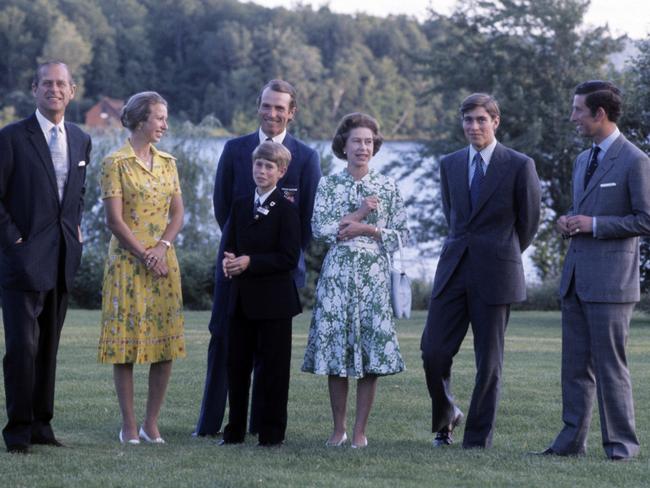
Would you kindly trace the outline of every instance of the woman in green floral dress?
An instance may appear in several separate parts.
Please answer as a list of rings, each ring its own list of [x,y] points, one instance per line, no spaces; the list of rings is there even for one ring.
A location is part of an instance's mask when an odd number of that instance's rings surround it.
[[[390,298],[390,279],[388,255],[398,249],[398,234],[405,243],[408,237],[403,202],[395,181],[369,168],[369,163],[380,147],[383,139],[376,121],[366,114],[352,113],[343,117],[336,131],[332,145],[333,154],[349,163],[342,172],[320,179],[312,222],[313,237],[329,245],[317,286],[316,299],[302,371],[327,375],[334,427],[326,446],[341,446],[347,441],[346,426],[346,411],[349,376],[357,379],[357,407],[351,447],[364,447],[368,444],[365,432],[368,418],[375,394],[378,376],[394,374],[403,371],[404,367],[395,331]]]

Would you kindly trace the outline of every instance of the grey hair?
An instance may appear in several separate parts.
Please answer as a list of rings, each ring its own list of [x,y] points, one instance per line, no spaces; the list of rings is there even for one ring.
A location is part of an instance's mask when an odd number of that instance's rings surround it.
[[[50,66],[57,65],[63,66],[66,70],[68,74],[68,80],[71,85],[74,85],[74,80],[69,68],[66,63],[60,60],[56,59],[50,59],[38,64],[33,76],[32,82],[33,86],[37,86],[40,82],[41,78],[42,70]]]
[[[132,95],[128,100],[122,109],[121,114],[121,122],[123,126],[133,132],[139,125],[147,120],[150,114],[152,105],[161,104],[167,106],[167,102],[161,95],[154,91],[146,91]]]

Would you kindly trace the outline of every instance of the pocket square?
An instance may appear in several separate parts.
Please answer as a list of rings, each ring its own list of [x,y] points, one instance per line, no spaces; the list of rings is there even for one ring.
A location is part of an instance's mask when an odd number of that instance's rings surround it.
[[[86,166],[86,162],[83,160],[81,161],[79,161],[78,166],[78,167],[82,167]]]
[[[615,182],[611,182],[609,183],[601,183],[600,186],[602,188],[611,187],[615,187],[616,185],[616,183]]]

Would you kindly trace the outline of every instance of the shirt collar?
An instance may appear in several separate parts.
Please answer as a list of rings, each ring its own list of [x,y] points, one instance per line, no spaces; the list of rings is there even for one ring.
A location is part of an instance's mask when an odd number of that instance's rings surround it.
[[[617,126],[612,133],[597,145],[601,149],[600,154],[603,155],[605,154],[614,142],[620,135],[620,132]],[[592,147],[596,147],[595,143]]]
[[[40,127],[42,131],[45,135],[47,140],[49,141],[50,134],[52,127],[57,127],[60,133],[65,134],[64,118],[59,124],[54,124],[49,120],[40,112],[37,107],[35,114]]]
[[[282,144],[287,132],[286,133],[286,129],[279,134],[273,137],[272,136],[272,141],[277,143]],[[258,131],[258,132],[260,143],[266,141],[269,136],[268,136],[262,131],[261,126]]]
[[[495,138],[491,143],[480,151],[481,157],[482,158],[486,168],[489,164],[493,153],[498,142]],[[471,165],[475,155],[478,151],[470,144],[469,149],[469,164]]]
[[[267,192],[260,196],[257,192],[257,188],[255,191],[255,200],[259,200],[259,204],[263,206],[264,203],[271,194],[277,187],[278,186],[271,188],[271,190]]]

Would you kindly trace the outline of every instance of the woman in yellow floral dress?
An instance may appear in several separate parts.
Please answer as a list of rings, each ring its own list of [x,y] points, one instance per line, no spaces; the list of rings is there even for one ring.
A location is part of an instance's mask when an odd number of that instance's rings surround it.
[[[99,362],[113,364],[114,380],[122,417],[119,439],[121,443],[138,444],[141,437],[145,442],[164,443],[158,428],[158,418],[171,373],[173,359],[185,356],[184,324],[179,266],[172,243],[183,225],[183,205],[175,161],[172,156],[156,149],[152,144],[159,141],[167,129],[167,103],[157,92],[143,92],[132,96],[123,108],[122,123],[131,133],[126,144],[103,161],[101,176],[101,191],[108,225],[112,233],[104,274],[102,297],[102,324],[98,356]],[[133,363],[150,363],[149,386],[145,417],[139,431],[134,410]]]

